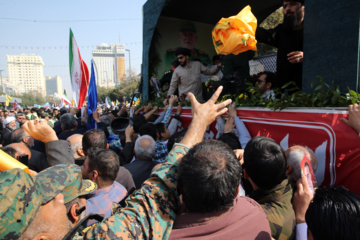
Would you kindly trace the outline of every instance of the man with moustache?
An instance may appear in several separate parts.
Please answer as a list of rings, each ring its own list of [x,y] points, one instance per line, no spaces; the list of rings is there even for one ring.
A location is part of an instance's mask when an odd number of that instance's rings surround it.
[[[178,88],[180,97],[187,94],[189,91],[195,95],[196,99],[201,101],[203,100],[202,89],[201,73],[207,75],[214,75],[219,71],[221,67],[221,63],[217,63],[217,67],[213,68],[208,68],[204,66],[204,65],[197,61],[190,61],[190,50],[186,48],[178,48],[175,52],[175,56],[176,56],[180,64],[174,71],[172,77],[169,90],[168,92],[168,96],[173,95]]]
[[[256,39],[260,42],[268,44],[278,48],[277,57],[277,70],[279,85],[280,87],[287,83],[287,82],[294,81],[299,88],[302,88],[302,65],[304,59],[303,48],[303,34],[304,12],[305,8],[304,4],[304,0],[283,0],[284,22],[273,29],[267,30],[259,27],[256,32]]]

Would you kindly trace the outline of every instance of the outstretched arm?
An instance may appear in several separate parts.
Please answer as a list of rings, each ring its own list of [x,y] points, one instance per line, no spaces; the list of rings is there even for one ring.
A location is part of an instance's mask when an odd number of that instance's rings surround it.
[[[354,104],[348,106],[349,114],[348,119],[344,118],[340,119],[349,126],[353,128],[359,135],[360,133],[360,105],[356,104]]]
[[[223,88],[219,87],[215,94],[207,103],[201,104],[197,102],[193,94],[189,92],[188,96],[192,104],[193,114],[193,119],[185,136],[181,143],[175,145],[169,154],[165,163],[151,175],[151,178],[145,181],[141,189],[134,192],[126,201],[126,207],[117,209],[116,213],[112,216],[99,224],[92,226],[85,235],[85,239],[112,239],[116,238],[137,239],[165,239],[169,238],[176,214],[175,211],[180,205],[179,197],[177,192],[178,166],[182,158],[191,147],[203,140],[204,134],[207,126],[216,119],[216,117],[226,112],[225,106],[231,103],[231,99],[217,105],[215,103]]]
[[[63,140],[59,140],[54,130],[44,121],[31,120],[27,122],[23,125],[24,130],[32,137],[37,140],[42,141],[45,145],[46,152],[48,164],[49,166],[53,166],[59,164],[65,163],[69,163],[74,164],[74,159],[73,154],[71,150],[71,146],[69,141]]]

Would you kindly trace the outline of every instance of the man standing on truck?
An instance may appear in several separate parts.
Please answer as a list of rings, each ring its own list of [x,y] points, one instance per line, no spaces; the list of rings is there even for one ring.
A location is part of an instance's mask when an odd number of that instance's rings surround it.
[[[219,71],[221,67],[221,63],[218,63],[217,68],[207,68],[201,63],[197,61],[189,61],[190,55],[190,50],[186,48],[178,48],[175,53],[176,56],[180,64],[174,71],[172,77],[169,90],[168,92],[168,96],[173,95],[178,87],[179,92],[179,96],[185,95],[189,92],[193,93],[197,99],[197,100],[201,101],[203,100],[202,89],[201,73],[207,75],[213,75]]]
[[[304,0],[283,0],[284,22],[273,29],[268,30],[258,27],[256,33],[256,39],[260,42],[268,44],[278,48],[277,57],[277,72],[279,84],[280,87],[290,81],[294,81],[299,88],[302,89],[302,65],[304,59],[303,48],[303,35],[304,13],[305,9]]]

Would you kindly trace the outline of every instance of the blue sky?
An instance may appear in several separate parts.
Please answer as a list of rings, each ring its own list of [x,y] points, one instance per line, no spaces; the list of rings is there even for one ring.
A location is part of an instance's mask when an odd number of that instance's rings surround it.
[[[63,81],[63,87],[70,93],[71,89],[68,61],[68,53],[69,35],[69,29],[71,28],[74,34],[82,56],[90,71],[91,52],[99,43],[124,43],[126,48],[131,50],[131,69],[137,73],[140,73],[140,66],[142,59],[142,7],[146,0],[103,0],[99,1],[91,0],[63,0],[59,1],[45,0],[0,0],[0,70],[6,70],[1,74],[8,77],[7,70],[6,55],[27,54],[36,54],[42,57],[44,62],[44,76],[51,76],[59,75]],[[125,52],[125,69],[128,70],[128,52]]]

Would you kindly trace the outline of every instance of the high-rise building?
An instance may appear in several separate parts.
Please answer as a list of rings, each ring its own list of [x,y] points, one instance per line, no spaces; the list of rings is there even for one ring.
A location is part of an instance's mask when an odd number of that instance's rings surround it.
[[[95,50],[92,51],[93,58],[96,71],[96,82],[98,86],[105,87],[116,87],[121,81],[121,80],[125,74],[125,59],[124,57],[125,53],[125,49],[123,44],[111,44],[109,45],[104,43],[97,46]]]
[[[7,55],[8,75],[10,82],[17,86],[16,93],[22,93],[30,91],[36,91],[45,96],[46,92],[45,85],[45,81],[43,71],[44,62],[40,56],[33,54],[29,55],[25,54],[19,55]]]
[[[54,76],[56,77],[45,77],[46,91],[46,95],[56,95],[61,97],[62,95],[62,81],[60,77],[58,76]]]

